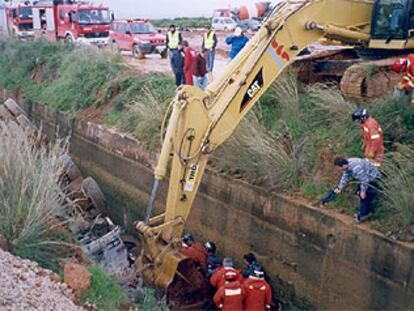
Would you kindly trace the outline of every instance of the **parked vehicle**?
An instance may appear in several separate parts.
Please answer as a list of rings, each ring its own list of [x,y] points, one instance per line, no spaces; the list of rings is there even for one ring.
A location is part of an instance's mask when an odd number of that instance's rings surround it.
[[[33,25],[35,38],[44,37],[52,42],[63,41],[73,43],[91,44],[101,46],[107,45],[109,41],[109,33],[111,21],[111,16],[109,8],[101,5],[91,4],[83,2],[74,3],[74,1],[55,0],[53,1],[40,1],[33,8]]]
[[[232,18],[228,17],[214,17],[212,21],[212,28],[215,30],[229,31],[233,31],[237,26],[237,24]]]
[[[32,6],[24,5],[15,5],[17,6],[4,7],[0,8],[0,27],[2,32],[6,35],[11,35],[22,39],[33,38],[33,17]]]
[[[261,25],[261,24],[259,21],[252,19],[248,20],[242,20],[236,25],[244,30],[249,30],[256,31],[260,29]]]
[[[113,48],[119,51],[128,51],[132,52],[133,56],[139,59],[143,58],[148,54],[160,54],[162,58],[167,58],[167,50],[165,44],[165,36],[158,32],[152,24],[147,19],[131,19],[129,20],[117,20],[112,23],[112,29],[110,35],[110,41]]]

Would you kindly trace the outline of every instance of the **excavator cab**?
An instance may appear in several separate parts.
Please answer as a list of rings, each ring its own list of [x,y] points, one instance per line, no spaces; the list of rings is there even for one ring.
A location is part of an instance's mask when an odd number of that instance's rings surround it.
[[[371,35],[370,48],[391,49],[401,49],[414,48],[414,2],[410,0],[377,0],[373,9]]]

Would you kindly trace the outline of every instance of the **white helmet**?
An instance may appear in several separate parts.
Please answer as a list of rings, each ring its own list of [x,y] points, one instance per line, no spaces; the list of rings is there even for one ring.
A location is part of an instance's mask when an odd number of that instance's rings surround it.
[[[238,36],[237,37],[242,35],[242,29],[240,27],[236,27],[235,31],[234,32],[234,36]]]

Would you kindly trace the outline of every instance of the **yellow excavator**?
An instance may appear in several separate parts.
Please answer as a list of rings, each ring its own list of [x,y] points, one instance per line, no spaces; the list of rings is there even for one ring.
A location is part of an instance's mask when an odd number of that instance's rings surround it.
[[[347,45],[358,46],[376,53],[382,53],[414,49],[414,1],[402,0],[294,0],[278,3],[261,28],[242,51],[228,66],[222,76],[211,83],[205,91],[195,87],[186,85],[178,88],[169,110],[169,119],[158,164],[155,170],[155,180],[145,220],[136,224],[136,229],[140,233],[143,244],[141,259],[141,269],[146,282],[161,288],[174,288],[169,293],[171,297],[179,293],[193,297],[204,294],[203,279],[194,272],[190,260],[179,252],[182,234],[207,163],[208,155],[213,152],[228,139],[240,122],[272,83],[294,60],[297,55],[310,44],[324,38]],[[151,216],[157,190],[160,182],[169,175],[169,185],[165,211],[161,215]],[[190,287],[189,291],[184,290],[186,283]]]

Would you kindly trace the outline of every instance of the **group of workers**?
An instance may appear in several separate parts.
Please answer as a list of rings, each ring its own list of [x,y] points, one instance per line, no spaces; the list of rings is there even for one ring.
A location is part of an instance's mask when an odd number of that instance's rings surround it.
[[[361,130],[364,138],[363,151],[365,159],[361,158],[351,158],[347,159],[340,157],[335,158],[334,165],[339,167],[343,172],[342,176],[337,186],[333,192],[333,197],[341,192],[349,180],[353,178],[359,182],[359,186],[357,193],[360,198],[360,206],[359,211],[355,216],[355,221],[358,223],[365,221],[369,216],[372,211],[372,207],[381,174],[379,168],[384,158],[384,134],[380,125],[364,108],[360,107],[352,114],[352,120],[361,122]],[[403,73],[403,77],[397,86],[394,93],[394,97],[400,97],[401,95],[411,93],[411,106],[414,110],[414,54],[410,54],[405,58],[400,58],[395,61],[392,68],[395,72]],[[326,196],[322,202],[326,201]]]
[[[181,32],[175,26],[171,24],[166,36],[166,45],[172,70],[175,76],[175,81],[177,86],[184,84],[193,85],[202,89],[206,88],[208,84],[208,79],[212,77],[214,65],[217,43],[218,43],[217,36],[210,26],[203,36],[202,44],[200,51],[190,46],[189,42],[183,39]],[[231,50],[229,54],[229,61],[237,56],[237,55],[247,43],[248,39],[244,34],[241,28],[237,27],[234,34],[226,39],[226,43],[231,46]]]
[[[272,293],[271,288],[265,279],[265,273],[263,269],[257,262],[255,256],[251,253],[244,255],[244,260],[247,268],[243,271],[234,268],[232,258],[227,257],[220,261],[216,254],[216,247],[214,242],[208,242],[204,245],[195,241],[191,234],[188,233],[183,236],[180,252],[193,260],[196,266],[209,280],[211,285],[215,291],[213,299],[214,303],[219,310],[242,310],[251,311],[270,310],[272,303]],[[279,311],[281,309],[278,302]]]

